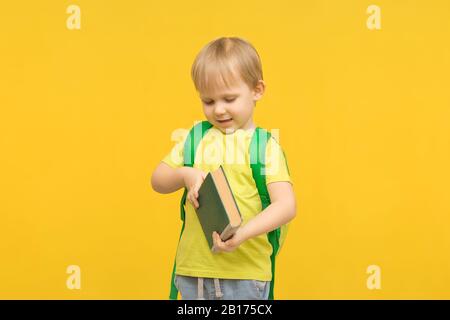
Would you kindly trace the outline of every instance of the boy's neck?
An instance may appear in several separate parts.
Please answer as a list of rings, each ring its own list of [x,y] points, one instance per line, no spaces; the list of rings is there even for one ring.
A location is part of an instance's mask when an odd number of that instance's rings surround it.
[[[246,124],[240,128],[238,129],[242,129],[247,131],[253,129],[257,128],[256,127],[254,123],[253,124],[253,120],[251,117]]]

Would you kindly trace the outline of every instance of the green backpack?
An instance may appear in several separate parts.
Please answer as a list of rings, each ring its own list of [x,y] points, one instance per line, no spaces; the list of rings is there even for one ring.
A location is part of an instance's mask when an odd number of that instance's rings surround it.
[[[250,162],[252,173],[261,201],[263,210],[271,203],[266,184],[266,176],[260,172],[265,172],[265,153],[267,142],[271,138],[271,134],[264,129],[257,127],[254,132],[250,144]],[[213,125],[207,121],[202,121],[192,127],[186,139],[184,146],[184,166],[193,167],[197,148],[201,140],[206,133]],[[274,300],[275,259],[280,247],[281,230],[282,226],[268,233],[268,239],[272,246],[273,250],[271,257],[271,261],[272,279],[270,285],[269,300]],[[176,263],[175,261],[172,274],[169,300],[177,300],[178,296],[178,291],[174,282],[176,270]],[[181,219],[183,223],[179,240],[180,240],[185,226],[185,205],[187,193],[187,188],[185,188],[180,205]],[[283,235],[285,236],[285,230]]]

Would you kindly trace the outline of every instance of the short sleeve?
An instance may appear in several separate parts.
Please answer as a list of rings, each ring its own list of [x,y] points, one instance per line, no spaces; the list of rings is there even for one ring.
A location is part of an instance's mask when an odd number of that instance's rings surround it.
[[[184,139],[180,139],[172,148],[170,152],[162,159],[162,163],[163,162],[167,164],[171,167],[174,168],[178,168],[183,166],[184,162]]]
[[[266,184],[273,182],[277,182],[284,181],[292,183],[286,158],[284,153],[281,147],[277,141],[273,137],[268,140],[266,151],[266,164],[265,168],[266,180]]]

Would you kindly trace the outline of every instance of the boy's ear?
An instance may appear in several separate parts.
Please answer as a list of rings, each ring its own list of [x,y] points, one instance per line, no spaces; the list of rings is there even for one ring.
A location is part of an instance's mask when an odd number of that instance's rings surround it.
[[[265,91],[265,87],[266,87],[265,83],[263,80],[259,80],[253,91],[254,100],[256,101],[261,99]]]

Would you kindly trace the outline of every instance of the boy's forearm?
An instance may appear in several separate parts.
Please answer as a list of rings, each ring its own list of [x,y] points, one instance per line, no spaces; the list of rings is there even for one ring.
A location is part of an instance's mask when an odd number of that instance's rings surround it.
[[[245,240],[252,238],[271,231],[289,222],[295,217],[296,213],[295,202],[289,203],[284,203],[281,201],[272,203],[268,206],[260,213],[246,223],[242,228],[242,234]]]
[[[184,170],[184,167],[178,168],[173,168],[164,163],[161,163],[154,172],[151,179],[151,184],[153,189],[157,192],[165,194],[174,192],[184,187],[184,178],[183,174]]]

